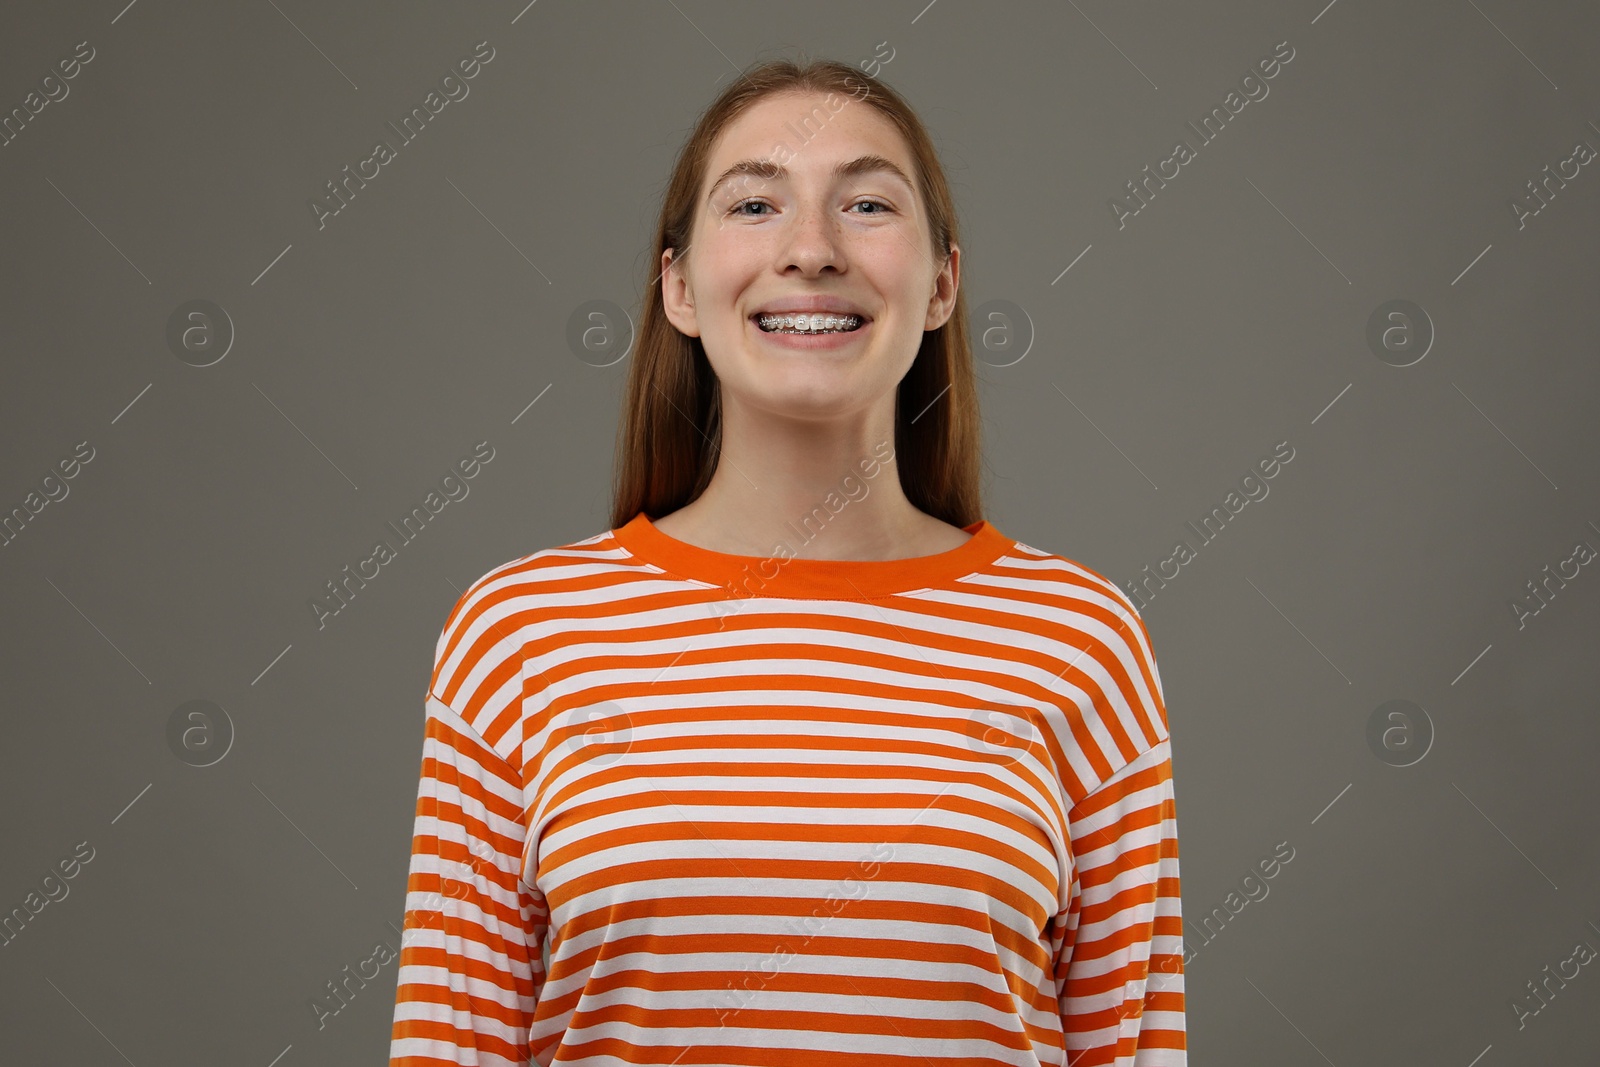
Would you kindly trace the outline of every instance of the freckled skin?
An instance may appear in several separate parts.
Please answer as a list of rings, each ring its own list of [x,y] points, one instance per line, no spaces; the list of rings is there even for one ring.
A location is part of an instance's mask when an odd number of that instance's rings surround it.
[[[726,128],[712,147],[690,240],[680,259],[669,249],[661,259],[664,308],[671,323],[687,336],[698,337],[722,386],[722,459],[706,491],[690,504],[655,521],[661,532],[704,547],[741,554],[765,554],[793,518],[808,513],[877,442],[893,441],[896,388],[916,357],[924,332],[945,324],[954,309],[961,250],[936,258],[913,155],[889,119],[855,98],[784,93],[759,101]],[[881,479],[871,493],[838,513],[817,553],[834,558],[904,558],[947,550],[968,540],[967,532],[914,508],[895,479]],[[761,331],[750,316],[798,295],[842,297],[870,318],[843,343],[808,348],[784,344]],[[835,165],[867,155],[883,156],[900,168],[913,185],[884,169],[838,177]],[[787,175],[738,174],[710,188],[729,167],[742,159],[781,163]]]

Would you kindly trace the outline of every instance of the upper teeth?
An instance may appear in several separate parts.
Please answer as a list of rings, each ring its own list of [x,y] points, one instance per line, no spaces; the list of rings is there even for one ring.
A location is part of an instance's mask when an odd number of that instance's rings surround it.
[[[761,314],[759,318],[760,325],[765,329],[795,329],[806,331],[853,329],[861,323],[861,317],[856,315],[844,315],[840,316],[828,314],[797,315],[791,314]]]

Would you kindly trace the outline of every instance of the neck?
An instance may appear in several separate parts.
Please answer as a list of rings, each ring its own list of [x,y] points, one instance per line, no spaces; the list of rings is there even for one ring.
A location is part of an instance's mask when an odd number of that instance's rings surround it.
[[[782,541],[805,559],[895,559],[907,556],[906,546],[923,538],[932,519],[915,507],[903,493],[894,454],[892,417],[873,426],[864,421],[844,431],[837,424],[803,423],[764,416],[725,418],[721,454],[708,488],[696,500],[656,523],[663,532],[701,547],[739,555],[766,556]]]

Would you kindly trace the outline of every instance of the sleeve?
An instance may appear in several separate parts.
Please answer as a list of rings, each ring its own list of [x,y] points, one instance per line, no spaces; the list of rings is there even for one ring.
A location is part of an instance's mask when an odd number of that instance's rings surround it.
[[[422,762],[409,871],[390,1054],[391,1067],[430,1065],[520,1065],[529,1062],[529,1027],[546,972],[542,949],[550,912],[541,894],[521,881],[525,829],[521,777],[460,715],[430,692],[427,698]]]
[[[1181,908],[1175,807],[1169,741],[1165,738],[1110,776],[1072,808],[1069,819],[1074,869],[1068,907],[1055,916],[1053,959],[1065,1040],[1071,1067],[1187,1067]]]

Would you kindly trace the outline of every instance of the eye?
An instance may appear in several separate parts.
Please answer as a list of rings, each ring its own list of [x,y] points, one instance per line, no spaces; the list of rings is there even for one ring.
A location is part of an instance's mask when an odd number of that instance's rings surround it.
[[[751,207],[772,207],[769,203],[758,198],[747,198],[731,206],[728,210],[727,215],[742,215],[746,217],[761,217],[743,209]],[[895,210],[888,204],[882,201],[869,199],[860,201],[852,205],[852,208],[866,206],[870,206],[878,210],[859,213],[867,215],[891,213]]]

